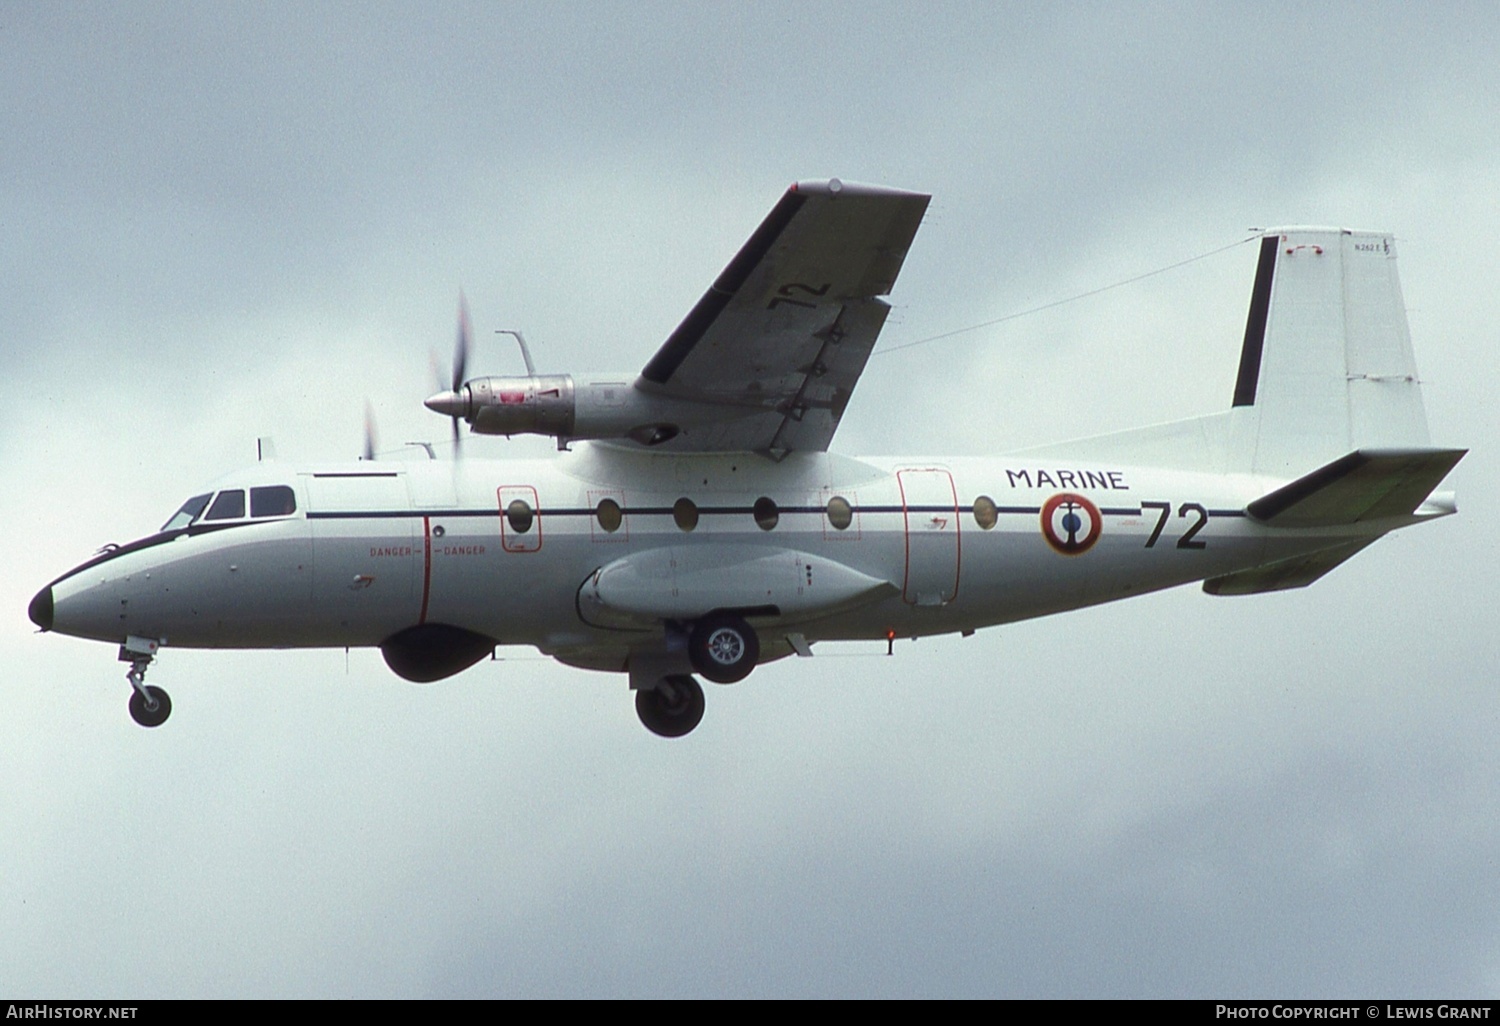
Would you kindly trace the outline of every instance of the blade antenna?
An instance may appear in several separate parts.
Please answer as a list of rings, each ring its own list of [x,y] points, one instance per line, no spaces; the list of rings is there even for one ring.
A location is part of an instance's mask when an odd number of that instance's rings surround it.
[[[514,336],[519,344],[521,352],[528,376],[535,376],[536,372],[530,352],[522,334],[519,330],[499,329],[495,333]]]

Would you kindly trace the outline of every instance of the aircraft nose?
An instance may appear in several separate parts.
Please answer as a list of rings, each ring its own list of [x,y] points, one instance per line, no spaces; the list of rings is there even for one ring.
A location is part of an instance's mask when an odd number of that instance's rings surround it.
[[[52,630],[54,618],[54,599],[52,587],[48,586],[37,593],[31,601],[28,607],[28,616],[43,632]]]

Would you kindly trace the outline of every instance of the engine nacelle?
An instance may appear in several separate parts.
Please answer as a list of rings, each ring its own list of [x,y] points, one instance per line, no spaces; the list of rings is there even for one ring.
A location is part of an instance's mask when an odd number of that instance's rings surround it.
[[[522,377],[491,377],[474,379],[466,384],[462,391],[468,393],[471,414],[466,416],[476,433],[496,435],[536,434],[573,438],[576,421],[576,390],[572,375],[537,375]]]
[[[713,416],[696,404],[647,395],[622,380],[575,381],[572,375],[558,375],[499,376],[471,379],[455,392],[442,392],[427,399],[424,405],[438,413],[468,421],[475,433],[491,435],[535,434],[556,437],[561,444],[574,440],[605,439],[628,439],[650,447],[677,437],[685,423]]]

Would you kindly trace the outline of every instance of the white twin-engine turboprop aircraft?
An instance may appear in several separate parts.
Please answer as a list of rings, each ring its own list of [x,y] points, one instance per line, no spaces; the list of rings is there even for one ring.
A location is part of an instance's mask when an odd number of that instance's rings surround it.
[[[550,461],[367,462],[309,467],[262,462],[187,500],[156,534],[106,550],[43,587],[28,609],[41,629],[117,644],[129,670],[131,716],[145,727],[164,722],[171,703],[143,678],[159,647],[244,648],[379,646],[393,671],[411,681],[433,681],[462,671],[504,645],[531,645],[569,665],[627,674],[640,720],[659,736],[684,736],[701,721],[705,697],[693,674],[724,684],[742,679],[759,663],[811,652],[818,641],[915,637],[973,630],[1201,580],[1214,596],[1305,587],[1391,530],[1455,512],[1453,495],[1433,491],[1466,450],[1431,447],[1389,234],[1311,227],[1264,232],[1231,409],[1222,414],[989,458],[849,458],[827,450],[885,320],[892,287],[929,202],[928,195],[834,181],[794,184],[639,375],[581,379],[559,374],[462,379],[468,329],[462,328],[452,387],[426,404],[482,433],[555,435],[563,452]]]

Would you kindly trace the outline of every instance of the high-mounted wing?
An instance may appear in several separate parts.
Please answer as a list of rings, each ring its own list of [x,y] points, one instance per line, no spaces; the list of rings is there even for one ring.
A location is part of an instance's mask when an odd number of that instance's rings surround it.
[[[930,199],[928,195],[837,181],[795,183],[643,370],[634,387],[646,394],[718,407],[723,416],[697,420],[661,448],[677,451],[760,451],[778,458],[793,450],[826,450],[890,309],[879,297],[890,292]]]

